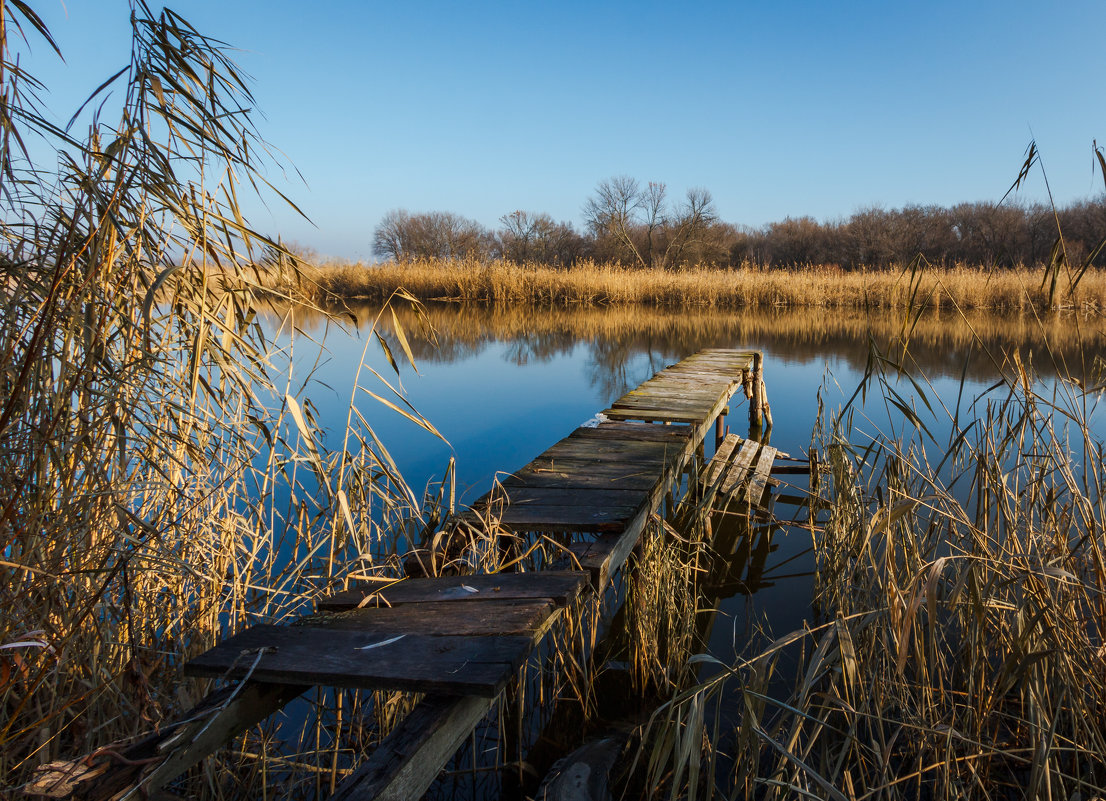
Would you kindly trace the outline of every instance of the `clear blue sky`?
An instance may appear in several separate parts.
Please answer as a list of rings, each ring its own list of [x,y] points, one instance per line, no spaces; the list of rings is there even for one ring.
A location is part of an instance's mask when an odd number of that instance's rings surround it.
[[[1030,138],[1036,138],[1058,203],[1101,192],[1103,180],[1092,172],[1092,139],[1106,144],[1106,4],[1102,0],[970,2],[749,2],[676,4],[671,2],[392,2],[252,0],[183,0],[171,6],[201,30],[241,48],[238,61],[255,79],[261,131],[305,176],[280,185],[311,217],[314,227],[279,209],[254,213],[255,225],[333,256],[370,259],[372,229],[389,208],[454,211],[491,226],[512,210],[544,211],[579,225],[581,208],[598,181],[618,174],[665,182],[676,195],[695,185],[711,190],[722,219],[751,226],[802,214],[832,220],[864,207],[999,199],[1016,176]],[[36,47],[24,65],[44,76],[51,90],[48,103],[65,121],[88,92],[128,58],[128,5],[120,0],[36,0],[33,5],[51,25],[68,63],[60,66],[45,47]],[[1037,174],[1022,195],[1031,201],[1045,196]]]

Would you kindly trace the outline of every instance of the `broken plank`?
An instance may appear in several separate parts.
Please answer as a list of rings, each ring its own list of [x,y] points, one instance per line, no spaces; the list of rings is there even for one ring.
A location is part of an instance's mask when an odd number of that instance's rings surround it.
[[[757,464],[749,483],[748,494],[749,501],[753,506],[760,505],[776,452],[775,448],[765,445],[761,449]]]
[[[743,482],[751,466],[759,445],[755,440],[745,440],[727,473],[720,488],[720,492],[724,497],[732,494]]]
[[[704,483],[708,488],[718,480],[730,459],[740,440],[738,436],[731,433],[726,436],[709,463],[704,478]]]
[[[397,639],[368,635],[358,632],[321,628],[260,625],[245,630],[186,664],[185,675],[242,679],[248,675],[259,681],[296,684],[313,684],[359,689],[386,689],[494,696],[517,671],[532,647],[532,638],[523,636],[476,637],[408,635]]]
[[[568,550],[575,562],[581,570],[586,570],[591,574],[594,586],[599,587],[605,584],[610,572],[607,566],[613,552],[619,541],[619,537],[615,535],[604,535],[594,540],[570,543]]]

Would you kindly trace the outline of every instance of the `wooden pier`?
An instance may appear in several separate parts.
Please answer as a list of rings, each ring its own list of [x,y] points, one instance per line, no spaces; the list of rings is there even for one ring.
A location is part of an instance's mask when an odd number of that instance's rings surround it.
[[[316,613],[291,626],[257,625],[236,634],[185,666],[185,675],[233,681],[183,718],[125,751],[126,761],[101,771],[74,791],[78,798],[113,798],[134,787],[151,792],[312,686],[414,691],[426,695],[414,710],[338,789],[333,799],[419,798],[457,749],[517,677],[521,666],[566,608],[607,587],[670,492],[677,490],[689,465],[699,464],[713,489],[755,507],[761,501],[776,452],[754,440],[725,435],[724,417],[739,394],[749,402],[751,427],[770,424],[759,352],[707,349],[659,373],[605,409],[597,425],[580,428],[495,484],[492,490],[412,553],[408,566],[425,576],[357,588],[320,601]],[[558,535],[564,543],[566,569],[482,575],[439,575],[450,556],[450,530],[487,524],[490,518],[504,533]],[[708,465],[701,464],[705,441],[713,430],[717,453]]]

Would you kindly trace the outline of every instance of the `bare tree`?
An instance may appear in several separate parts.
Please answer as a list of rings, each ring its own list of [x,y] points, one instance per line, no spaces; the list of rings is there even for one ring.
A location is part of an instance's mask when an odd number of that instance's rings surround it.
[[[450,212],[435,212],[412,214],[404,210],[394,210],[387,213],[374,230],[373,245],[375,254],[399,261],[421,258],[430,259],[486,258],[490,250],[491,235],[477,222]]]
[[[644,268],[676,266],[687,263],[697,244],[705,244],[707,232],[717,220],[710,192],[699,188],[688,190],[685,202],[674,208],[668,201],[666,184],[659,182],[649,182],[643,187],[633,178],[622,176],[600,182],[593,197],[585,204],[584,213],[589,229],[602,250],[603,239],[607,241],[608,249],[618,253],[620,258]]]
[[[635,240],[634,230],[639,224],[637,216],[643,202],[642,194],[638,182],[627,176],[619,176],[600,182],[593,197],[588,199],[584,208],[584,214],[590,233],[599,240],[608,239],[615,244],[615,252],[621,251],[627,261],[636,263],[643,268],[649,266]]]
[[[496,249],[502,257],[521,264],[530,262],[559,266],[569,266],[577,261],[587,249],[585,241],[568,222],[559,223],[546,213],[535,214],[517,210],[500,218],[501,228],[496,234]]]
[[[714,228],[718,221],[710,192],[702,188],[692,188],[687,191],[684,203],[678,207],[666,226],[667,240],[664,253],[665,265],[679,265],[693,263],[717,263],[726,258],[727,248],[720,245]]]

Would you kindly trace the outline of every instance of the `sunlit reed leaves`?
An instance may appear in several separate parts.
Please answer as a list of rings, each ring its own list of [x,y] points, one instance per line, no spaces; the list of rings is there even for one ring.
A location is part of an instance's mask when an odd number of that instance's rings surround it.
[[[26,68],[50,34],[28,5],[10,0],[0,5],[3,87],[0,91],[0,232],[0,451],[0,605],[0,770],[4,791],[20,785],[40,763],[78,757],[153,728],[194,701],[204,685],[180,680],[181,662],[229,632],[255,620],[282,620],[302,611],[314,594],[342,586],[348,573],[377,573],[396,552],[390,528],[426,527],[429,514],[354,407],[342,448],[327,451],[305,387],[312,377],[291,374],[294,313],[283,329],[257,319],[258,262],[266,253],[280,258],[289,279],[283,300],[301,298],[295,258],[244,220],[239,195],[277,191],[264,176],[275,163],[251,122],[253,99],[225,44],[203,35],[173,11],[154,12],[144,0],[132,2],[133,44],[126,68],[100,86],[65,131],[52,123],[35,96],[42,88]],[[415,409],[394,401],[406,417],[422,421]]]

